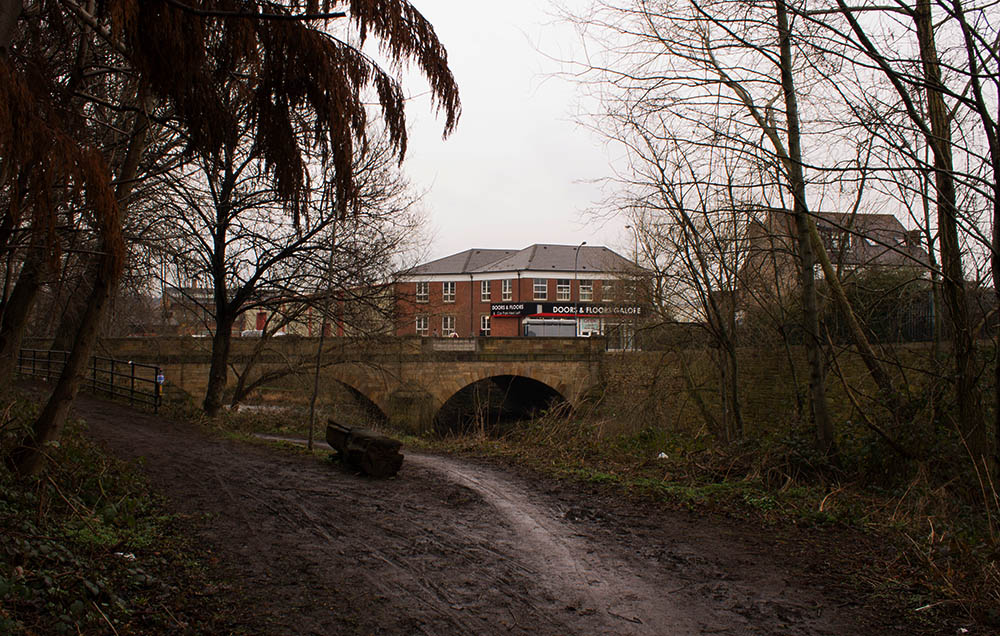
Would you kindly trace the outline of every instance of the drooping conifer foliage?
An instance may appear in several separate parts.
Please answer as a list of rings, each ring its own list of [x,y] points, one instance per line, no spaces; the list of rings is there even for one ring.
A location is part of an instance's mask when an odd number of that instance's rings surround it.
[[[110,0],[104,3],[109,22],[109,34],[134,61],[136,72],[145,79],[155,94],[170,98],[175,108],[174,116],[184,124],[192,147],[217,148],[236,133],[238,115],[256,122],[258,150],[272,172],[283,195],[292,200],[304,194],[308,181],[305,166],[304,145],[335,167],[337,200],[348,206],[355,195],[349,178],[355,145],[363,139],[368,114],[364,102],[372,88],[393,143],[401,155],[405,150],[404,97],[399,82],[362,50],[369,34],[378,39],[380,51],[393,62],[414,61],[429,80],[431,91],[445,115],[445,133],[456,125],[460,107],[456,85],[447,65],[446,54],[431,25],[408,3],[399,1],[357,0],[346,2],[239,0],[164,1]],[[231,112],[217,87],[234,77],[241,77],[249,108],[238,113]],[[347,10],[344,18],[328,17],[319,21],[278,19],[303,13],[335,16],[336,7]],[[356,46],[335,35],[343,20],[350,20],[358,38]]]
[[[170,165],[151,166],[146,161],[150,148],[175,135],[189,155],[210,156],[231,144],[249,122],[254,140],[253,152],[262,162],[277,192],[296,216],[309,197],[321,194],[348,215],[358,200],[351,167],[357,150],[366,146],[370,103],[375,103],[393,149],[401,159],[406,149],[404,95],[395,71],[412,63],[426,76],[436,108],[443,114],[444,134],[454,130],[461,110],[456,83],[448,67],[446,53],[430,24],[405,0],[0,0],[0,255],[12,264],[7,277],[23,284],[26,299],[42,277],[10,276],[33,269],[18,266],[29,261],[28,245],[54,259],[60,248],[56,227],[75,226],[77,217],[98,237],[96,278],[75,348],[53,396],[15,462],[21,471],[37,470],[38,449],[56,435],[76,392],[76,379],[92,348],[103,309],[116,288],[123,260],[120,214],[137,182],[149,172],[169,170]],[[7,294],[2,299],[0,344],[19,341],[20,325],[8,318],[22,313],[10,311]],[[310,183],[311,161],[324,164],[330,183]],[[383,68],[373,54],[393,67]]]

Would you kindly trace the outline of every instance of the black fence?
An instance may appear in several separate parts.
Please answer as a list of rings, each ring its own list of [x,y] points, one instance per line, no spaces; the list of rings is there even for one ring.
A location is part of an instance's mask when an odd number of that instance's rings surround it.
[[[161,368],[157,366],[93,356],[85,370],[81,387],[99,395],[115,398],[126,399],[130,405],[138,404],[152,407],[155,414],[162,402],[162,389],[163,377]],[[18,359],[17,370],[22,376],[51,380],[56,379],[61,375],[70,353],[66,351],[59,351],[28,349],[21,349]]]

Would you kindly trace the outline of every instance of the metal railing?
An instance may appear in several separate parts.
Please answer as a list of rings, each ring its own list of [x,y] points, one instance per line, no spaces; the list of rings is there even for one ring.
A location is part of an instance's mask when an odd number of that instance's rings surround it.
[[[82,389],[88,389],[95,394],[127,399],[130,405],[140,404],[152,407],[155,414],[162,402],[163,373],[159,366],[137,363],[96,356],[92,356],[83,375]],[[60,377],[70,352],[32,349],[21,349],[18,357],[17,370],[21,375],[49,380]]]

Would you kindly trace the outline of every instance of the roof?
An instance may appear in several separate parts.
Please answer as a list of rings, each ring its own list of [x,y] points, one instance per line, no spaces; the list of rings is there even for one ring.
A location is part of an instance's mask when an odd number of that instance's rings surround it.
[[[645,271],[629,260],[604,246],[535,244],[520,250],[484,249],[472,249],[461,252],[417,266],[407,272],[409,276],[448,274],[494,273],[525,271],[629,272],[633,273]]]
[[[816,222],[817,229],[827,245],[831,260],[837,261],[842,258],[842,264],[849,266],[929,267],[929,258],[927,252],[920,244],[919,232],[908,231],[894,214],[817,212],[812,214]],[[792,211],[771,209],[771,235],[778,237],[795,237]],[[833,238],[850,236],[850,240],[843,243],[842,254]]]
[[[487,265],[498,260],[516,253],[516,250],[493,249],[471,249],[416,266],[408,271],[407,275],[458,274],[474,272]]]

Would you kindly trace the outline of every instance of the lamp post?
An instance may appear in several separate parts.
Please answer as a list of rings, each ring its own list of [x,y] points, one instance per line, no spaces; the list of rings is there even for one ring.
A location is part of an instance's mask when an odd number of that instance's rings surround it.
[[[636,268],[635,276],[638,277],[638,256],[638,226],[630,224],[624,228],[632,231],[634,238],[634,261]],[[625,326],[623,321],[620,327],[622,335],[622,344],[623,348],[633,349],[634,345],[634,335],[631,336],[625,333]],[[637,304],[638,300],[636,294],[637,285],[633,286],[632,302]],[[637,280],[632,282],[637,284]],[[632,329],[634,330],[634,325]]]
[[[580,322],[578,313],[579,297],[578,264],[580,250],[586,243],[586,241],[582,241],[580,245],[576,247],[574,263],[574,280],[576,283],[576,301],[574,304],[574,313],[576,333],[575,335],[579,337],[580,331]]]

